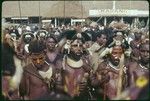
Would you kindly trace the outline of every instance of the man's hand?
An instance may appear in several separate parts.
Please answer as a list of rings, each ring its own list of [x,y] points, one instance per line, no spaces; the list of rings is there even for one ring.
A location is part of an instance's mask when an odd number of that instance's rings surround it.
[[[84,91],[87,87],[87,82],[88,84],[87,80],[89,76],[89,74],[87,73],[85,73],[83,78],[82,79],[82,80],[79,84],[79,90],[80,92]]]

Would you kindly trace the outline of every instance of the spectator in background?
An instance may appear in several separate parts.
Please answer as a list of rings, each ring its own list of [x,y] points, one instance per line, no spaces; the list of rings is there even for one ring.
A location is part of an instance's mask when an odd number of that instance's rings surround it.
[[[16,30],[14,26],[11,26],[10,30],[10,34],[13,33],[15,33],[17,39],[19,39],[20,35],[17,29]]]
[[[60,69],[62,68],[62,64],[61,66],[62,63],[62,60],[63,56],[60,52],[60,50],[57,43],[58,43],[57,39],[52,35],[50,35],[46,37],[46,60],[49,64],[53,64],[55,68]]]
[[[22,27],[23,26],[19,25],[17,30],[18,30],[19,35],[21,36],[22,32]]]
[[[141,36],[142,36],[140,32],[136,32],[134,33],[135,39],[130,42],[130,47],[132,48],[131,57],[132,61],[137,61],[138,59],[139,53],[140,55],[139,48],[139,47],[142,41]]]
[[[91,59],[92,63],[92,67],[94,70],[95,72],[98,67],[98,63],[99,65],[103,60],[101,56],[101,54],[104,50],[105,52],[107,40],[107,36],[105,32],[103,31],[99,32],[101,33],[97,33],[96,42],[94,42],[92,46],[88,49],[92,57],[92,61]]]

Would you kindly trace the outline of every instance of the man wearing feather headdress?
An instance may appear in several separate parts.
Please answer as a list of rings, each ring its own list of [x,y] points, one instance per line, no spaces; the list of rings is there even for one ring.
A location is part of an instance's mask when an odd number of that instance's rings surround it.
[[[91,66],[88,58],[86,57],[84,57],[83,47],[84,39],[80,33],[76,34],[71,38],[71,39],[69,51],[64,57],[63,64],[63,73],[62,71],[63,87],[64,91],[70,95],[73,99],[90,99],[91,96],[90,96],[88,88],[90,72],[91,72]]]
[[[95,85],[97,85],[98,86],[97,93],[98,94],[102,96],[103,94],[103,98],[104,100],[108,98],[108,99],[112,99],[119,94],[126,85],[126,67],[124,65],[124,49],[123,47],[119,45],[116,45],[112,47],[108,58],[106,60],[99,64],[98,68],[95,73],[96,77],[97,77],[97,81],[95,81]]]

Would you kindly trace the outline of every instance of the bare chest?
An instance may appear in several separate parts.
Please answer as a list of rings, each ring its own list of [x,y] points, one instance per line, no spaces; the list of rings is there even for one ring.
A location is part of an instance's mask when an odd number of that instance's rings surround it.
[[[50,62],[53,62],[57,56],[57,53],[53,52],[55,53],[48,53],[47,56]]]
[[[79,84],[83,79],[84,73],[85,73],[83,69],[82,68],[78,68],[74,69],[68,66],[67,66],[65,71],[64,80],[64,90],[70,94],[72,96],[74,96],[78,94],[79,92]]]

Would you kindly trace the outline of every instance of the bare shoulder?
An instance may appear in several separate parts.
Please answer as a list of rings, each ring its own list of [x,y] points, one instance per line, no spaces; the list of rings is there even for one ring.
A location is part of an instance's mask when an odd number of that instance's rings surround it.
[[[135,69],[138,65],[138,63],[136,62],[128,62],[130,63],[126,64],[126,67],[131,71]]]
[[[35,71],[32,64],[29,64],[23,68],[24,75],[26,75],[30,74],[31,71],[33,73]]]

